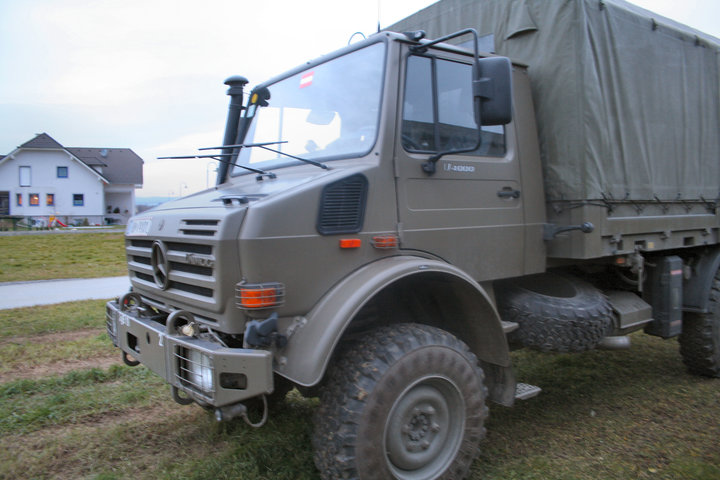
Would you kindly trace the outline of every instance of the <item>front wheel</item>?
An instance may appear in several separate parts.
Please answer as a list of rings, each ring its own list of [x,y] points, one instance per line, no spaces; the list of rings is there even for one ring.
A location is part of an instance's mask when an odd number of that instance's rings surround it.
[[[437,328],[413,324],[402,324],[382,328],[371,333],[348,349],[335,361],[321,396],[321,405],[316,413],[314,438],[315,461],[324,479],[346,478],[419,480],[424,479],[463,479],[479,452],[478,445],[484,434],[484,421],[487,415],[486,396],[482,370],[466,345],[450,334]]]

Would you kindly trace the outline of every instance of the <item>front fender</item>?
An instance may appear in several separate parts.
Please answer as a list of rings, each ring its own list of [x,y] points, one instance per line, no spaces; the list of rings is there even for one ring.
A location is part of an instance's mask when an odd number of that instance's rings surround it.
[[[441,276],[454,286],[454,298],[460,305],[454,305],[455,310],[461,309],[463,318],[448,322],[447,329],[467,343],[481,361],[504,367],[510,366],[509,350],[499,317],[488,294],[479,284],[460,269],[443,262],[412,256],[395,256],[376,261],[357,270],[341,281],[326,294],[306,316],[292,334],[275,371],[302,386],[309,387],[316,385],[322,378],[334,351],[347,327],[364,306],[377,294],[394,283],[410,277],[418,281],[423,274],[436,280]]]

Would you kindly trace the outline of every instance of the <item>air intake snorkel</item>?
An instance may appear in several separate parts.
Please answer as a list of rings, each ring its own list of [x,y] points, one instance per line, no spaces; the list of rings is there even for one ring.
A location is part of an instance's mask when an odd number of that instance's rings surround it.
[[[243,109],[242,105],[243,97],[243,88],[248,82],[247,78],[240,76],[232,76],[225,80],[224,84],[229,86],[227,93],[231,98],[228,109],[228,113],[223,142],[223,145],[231,145],[235,143],[238,131],[239,119]],[[217,180],[216,184],[219,185],[225,182],[231,162],[225,161],[219,163]],[[234,149],[228,148],[222,151],[225,159],[230,159]]]

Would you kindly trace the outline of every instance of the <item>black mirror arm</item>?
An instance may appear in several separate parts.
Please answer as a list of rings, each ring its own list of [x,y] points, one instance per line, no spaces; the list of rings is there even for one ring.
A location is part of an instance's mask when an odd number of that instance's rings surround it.
[[[453,150],[444,151],[436,153],[429,157],[427,161],[422,164],[422,168],[424,172],[430,175],[434,174],[436,171],[436,164],[439,159],[444,156],[450,154],[458,154],[471,152],[475,151],[479,149],[482,142],[481,131],[478,127],[478,138],[476,144],[471,147],[463,149]]]
[[[476,30],[472,28],[468,28],[436,39],[431,41],[410,47],[411,51],[418,53],[423,53],[427,51],[429,47],[433,46],[451,39],[462,36],[468,34],[472,34],[475,40],[474,45],[474,52],[476,60],[479,56],[479,52],[478,45],[479,36]]]

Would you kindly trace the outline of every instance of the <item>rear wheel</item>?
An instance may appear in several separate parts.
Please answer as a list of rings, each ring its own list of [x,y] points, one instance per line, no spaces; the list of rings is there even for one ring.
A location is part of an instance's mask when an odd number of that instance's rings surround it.
[[[679,339],[680,351],[684,362],[690,372],[701,375],[713,377],[720,377],[720,271],[714,278],[709,300],[707,313],[684,313],[682,332]]]
[[[397,478],[403,480],[437,479],[462,479],[479,452],[478,445],[484,434],[484,422],[487,412],[483,375],[476,358],[463,343],[447,332],[423,325],[404,324],[386,327],[373,332],[344,352],[334,365],[321,396],[321,405],[316,413],[314,438],[315,461],[324,479],[350,478],[373,479]]]

